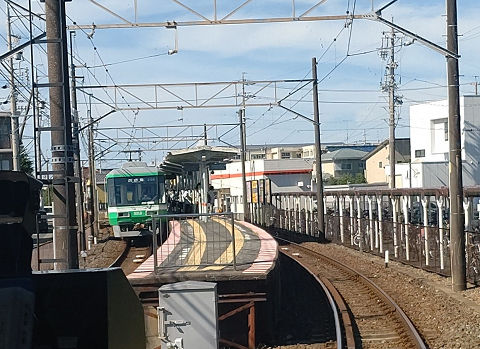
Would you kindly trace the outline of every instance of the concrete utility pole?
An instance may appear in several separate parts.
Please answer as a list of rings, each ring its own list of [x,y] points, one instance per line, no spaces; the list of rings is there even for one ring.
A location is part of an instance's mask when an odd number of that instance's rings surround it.
[[[65,0],[45,0],[46,29],[47,39],[48,69],[49,83],[45,85],[49,87],[51,132],[53,182],[54,224],[54,249],[55,269],[65,269],[78,268],[77,230],[76,223],[74,178],[73,163],[73,153],[70,100],[69,95],[67,46],[65,12]]]
[[[246,120],[245,116],[246,112],[246,105],[245,82],[245,73],[242,73],[242,103],[243,107],[239,110],[240,134],[241,156],[242,178],[242,189],[243,201],[244,221],[250,221],[250,214],[248,204],[247,192],[246,169],[246,133],[246,129],[245,124]]]
[[[242,181],[242,189],[243,203],[242,201],[243,206],[244,218],[245,222],[250,220],[248,205],[247,191],[246,174],[245,164],[246,158],[245,130],[245,109],[240,109],[238,113],[239,114],[240,132],[241,161]]]
[[[450,246],[452,281],[452,287],[453,291],[461,291],[466,289],[466,266],[465,243],[464,221],[463,198],[462,162],[461,151],[460,99],[459,90],[459,70],[458,59],[447,55],[448,95],[449,114],[448,120],[449,154],[449,173],[450,207],[450,237],[451,241]],[[458,54],[457,5],[455,0],[446,0],[447,20],[447,49],[453,53]]]
[[[97,214],[96,205],[97,200],[96,189],[95,163],[94,159],[95,155],[94,146],[94,124],[92,116],[91,101],[91,95],[89,95],[89,102],[88,115],[89,119],[88,136],[88,148],[89,168],[90,186],[89,184],[90,208],[89,222],[90,228],[90,234],[88,238],[90,244],[95,241],[95,239],[98,235],[98,231],[97,222],[98,218]]]
[[[207,126],[208,125],[204,124],[204,145],[206,146],[208,144],[207,131]]]
[[[396,63],[395,60],[395,31],[392,27],[391,31],[390,42],[390,50],[389,73],[388,87],[389,97],[389,153],[390,175],[390,188],[395,188],[396,186],[395,175],[396,177],[395,168],[396,161],[395,144],[395,130],[396,126],[395,119],[395,103],[396,105],[395,96],[396,87],[395,74]]]
[[[10,96],[11,122],[11,141],[12,157],[13,171],[20,171],[20,157],[19,155],[20,151],[19,128],[18,116],[16,98],[17,98],[17,94],[15,82],[14,71],[13,55],[11,55],[9,59],[10,79],[10,85],[11,89]],[[9,8],[9,4],[7,2],[7,40],[8,50],[11,51],[13,47],[12,43],[11,22],[10,12]]]
[[[38,179],[38,175],[42,170],[42,164],[41,141],[41,133],[38,129],[35,132],[35,153],[36,169],[36,173]],[[39,98],[39,92],[37,87],[35,90],[36,112],[34,116],[35,120],[34,119],[35,127],[37,128],[41,127],[41,106]],[[35,72],[35,82],[38,83],[38,69]]]
[[[86,242],[83,209],[84,197],[83,193],[82,170],[80,154],[79,127],[79,119],[77,106],[76,85],[76,73],[74,61],[73,46],[73,38],[75,35],[75,31],[70,31],[70,46],[71,68],[71,95],[73,130],[74,158],[74,170],[75,176],[79,179],[75,186],[77,209],[77,219],[78,231],[80,238],[80,247],[82,251],[86,251]]]
[[[316,158],[315,162],[316,170],[316,179],[317,185],[316,189],[317,205],[317,217],[319,240],[325,240],[325,230],[324,213],[323,190],[323,184],[321,160],[321,149],[320,126],[319,116],[318,95],[317,66],[317,62],[315,56],[312,60],[312,68],[313,90],[313,99],[314,119],[315,141]]]

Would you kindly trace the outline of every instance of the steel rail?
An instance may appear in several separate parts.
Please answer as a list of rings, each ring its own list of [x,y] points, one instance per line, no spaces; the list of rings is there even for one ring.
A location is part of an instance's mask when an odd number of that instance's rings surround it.
[[[356,270],[341,262],[335,260],[323,254],[286,239],[281,238],[277,236],[276,239],[281,240],[309,253],[314,256],[323,260],[351,274],[358,276],[360,280],[378,296],[382,299],[385,304],[391,308],[396,313],[397,317],[401,322],[405,330],[415,347],[421,349],[427,349],[427,347],[413,323],[405,313],[391,297],[374,282]]]
[[[297,263],[310,274],[321,287],[326,295],[333,313],[335,326],[337,349],[344,349],[343,344],[342,325],[345,332],[346,342],[346,349],[356,349],[354,333],[353,335],[352,319],[349,314],[345,302],[331,282],[327,279],[316,275],[305,265],[300,261],[294,258],[283,251],[279,251],[285,256]],[[340,317],[342,319],[342,323],[340,321]]]
[[[130,240],[127,240],[125,246],[125,247],[121,254],[116,258],[114,262],[109,265],[109,268],[120,267],[121,267],[122,263],[124,262],[130,251],[131,245]]]

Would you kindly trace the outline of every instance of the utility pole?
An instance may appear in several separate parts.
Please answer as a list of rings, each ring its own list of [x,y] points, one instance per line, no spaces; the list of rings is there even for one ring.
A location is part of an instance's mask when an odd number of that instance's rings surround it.
[[[458,58],[447,56],[448,95],[449,114],[448,119],[449,155],[450,219],[450,238],[451,240],[450,247],[452,282],[452,287],[453,291],[461,291],[466,289],[466,265],[465,242],[463,201],[463,184],[462,173],[460,107],[459,80],[459,71]],[[447,50],[458,55],[457,4],[455,0],[446,0],[447,22]]]
[[[240,131],[240,137],[241,159],[242,183],[242,189],[243,203],[242,201],[243,206],[244,218],[245,222],[250,220],[249,213],[247,193],[245,161],[246,161],[245,140],[245,124],[244,109],[240,109],[238,113],[239,117]]]
[[[49,83],[45,85],[49,87],[51,131],[54,219],[54,261],[55,268],[60,270],[78,268],[77,228],[76,223],[74,178],[73,163],[73,152],[70,103],[68,75],[68,64],[65,11],[65,0],[45,0],[46,31],[47,37],[48,72]]]
[[[34,116],[35,120],[34,121],[35,127],[36,129],[34,133],[35,139],[35,150],[36,172],[37,177],[38,173],[42,172],[42,164],[41,141],[41,133],[39,129],[41,126],[41,111],[42,107],[39,98],[39,92],[37,87],[35,90],[36,112]],[[39,70],[35,69],[35,82],[38,83],[38,71]]]
[[[317,184],[316,188],[317,206],[317,221],[319,238],[320,242],[325,240],[324,206],[323,197],[323,181],[322,177],[321,154],[322,153],[321,149],[320,126],[319,116],[318,95],[317,65],[317,63],[315,56],[312,60],[312,69],[313,91],[313,99],[314,121],[315,145],[316,161],[315,159],[316,173],[316,180]]]
[[[88,239],[90,244],[95,241],[95,239],[98,235],[97,221],[98,219],[96,207],[97,196],[96,193],[96,186],[95,165],[94,158],[95,154],[94,147],[94,131],[93,126],[94,124],[92,115],[91,100],[91,95],[89,95],[89,99],[88,118],[89,122],[88,133],[88,150],[89,166],[90,186],[89,184],[90,208],[89,222],[90,228],[90,234]]]
[[[77,209],[77,219],[78,231],[80,238],[80,247],[82,251],[86,251],[86,240],[84,223],[83,206],[84,198],[83,193],[82,170],[80,154],[79,127],[79,118],[77,106],[76,85],[76,74],[73,50],[73,38],[75,35],[75,31],[70,31],[70,46],[71,68],[71,93],[73,137],[74,153],[74,170],[75,176],[79,179],[75,186]]]
[[[207,137],[207,126],[208,125],[204,124],[204,144],[206,147],[208,142]]]
[[[242,183],[243,206],[244,218],[245,221],[250,221],[250,214],[248,206],[247,190],[246,171],[246,141],[245,118],[246,105],[245,84],[245,72],[242,75],[242,100],[243,108],[239,110],[238,115],[239,113],[240,135],[241,157]]]
[[[14,71],[13,55],[9,57],[10,81],[10,85],[11,89],[10,96],[11,122],[11,141],[12,157],[13,171],[20,171],[20,159],[19,154],[20,150],[19,129],[18,115],[17,108],[17,100],[16,102],[17,94],[15,82]],[[9,8],[9,4],[7,2],[7,40],[8,50],[11,51],[13,47],[12,43],[11,22],[10,12]]]
[[[390,44],[390,50],[389,73],[388,87],[389,97],[389,153],[390,175],[390,188],[393,189],[396,187],[395,178],[396,173],[395,172],[396,157],[395,148],[395,130],[396,126],[395,121],[395,89],[396,91],[395,72],[396,65],[395,58],[395,32],[393,28],[391,29]]]

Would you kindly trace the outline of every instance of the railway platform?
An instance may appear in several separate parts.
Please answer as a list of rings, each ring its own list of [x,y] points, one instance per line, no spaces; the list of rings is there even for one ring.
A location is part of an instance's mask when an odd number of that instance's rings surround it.
[[[155,282],[162,284],[185,280],[211,281],[265,279],[270,271],[274,268],[277,255],[277,244],[273,237],[261,228],[243,221],[235,221],[230,214],[209,215],[176,215],[177,219],[170,220],[168,224],[170,231],[165,241],[158,242],[159,247],[155,249],[156,253],[151,256],[132,273],[127,276],[133,286]]]
[[[158,324],[157,307],[159,303],[159,288],[164,285],[182,281],[204,281],[216,283],[218,295],[218,316],[222,337],[219,342],[228,345],[242,343],[243,347],[253,348],[258,339],[271,336],[273,321],[255,324],[255,317],[266,318],[272,313],[275,306],[271,296],[278,281],[275,270],[278,254],[277,242],[264,230],[250,223],[235,220],[232,213],[218,213],[214,214],[192,214],[166,215],[154,217],[153,230],[159,233],[152,236],[154,253],[127,276],[129,281],[144,307],[147,348],[155,348],[162,344],[158,337]],[[168,235],[162,230],[168,227]]]

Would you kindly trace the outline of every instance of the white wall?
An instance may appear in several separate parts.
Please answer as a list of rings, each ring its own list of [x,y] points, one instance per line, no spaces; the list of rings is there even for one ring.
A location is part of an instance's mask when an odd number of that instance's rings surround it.
[[[448,117],[448,104],[446,100],[435,102],[410,106],[410,130],[412,165],[412,186],[417,187],[431,187],[448,186],[448,155],[449,147],[448,142],[445,138],[444,122]],[[480,96],[463,96],[460,100],[461,142],[463,166],[463,182],[465,186],[480,185]],[[425,149],[425,157],[415,157],[415,150]]]
[[[411,152],[411,158],[413,163],[424,162],[442,162],[448,160],[448,140],[445,139],[445,123],[448,118],[448,104],[447,100],[443,100],[424,104],[412,105],[410,108],[410,130]],[[464,102],[465,98],[461,96],[461,133],[464,134]],[[416,157],[414,152],[418,150],[425,150],[425,157]],[[465,137],[462,137],[462,149],[464,149]],[[469,98],[466,102],[469,103]]]
[[[408,188],[413,187],[413,179],[411,184],[410,178],[414,176],[412,175],[410,169],[411,163],[400,163],[395,165],[396,188]],[[384,168],[385,172],[385,175],[387,179],[387,183],[390,183],[390,165],[386,165]]]

